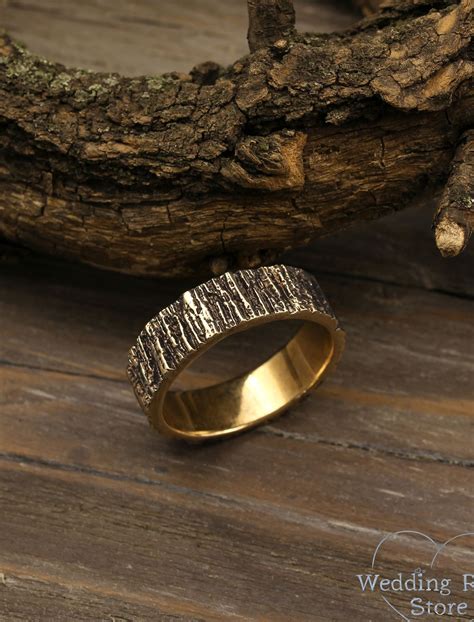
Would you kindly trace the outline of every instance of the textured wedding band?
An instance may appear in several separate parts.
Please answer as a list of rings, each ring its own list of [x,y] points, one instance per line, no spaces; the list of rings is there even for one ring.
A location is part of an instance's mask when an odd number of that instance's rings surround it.
[[[281,265],[226,273],[186,292],[175,302],[164,309],[146,325],[129,354],[128,375],[139,403],[153,426],[166,435],[194,441],[231,435],[259,424],[280,413],[320,382],[322,378],[338,361],[344,348],[344,333],[315,279],[302,269]],[[169,390],[175,379],[193,360],[225,337],[261,324],[280,320],[302,320],[302,326],[289,342],[258,367],[237,377],[208,387],[182,391]]]

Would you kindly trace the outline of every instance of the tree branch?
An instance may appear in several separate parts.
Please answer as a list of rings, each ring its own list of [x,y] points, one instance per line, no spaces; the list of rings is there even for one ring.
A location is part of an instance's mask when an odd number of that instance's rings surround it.
[[[474,126],[472,26],[472,0],[425,0],[413,2],[402,0],[346,34],[304,35],[284,30],[292,24],[288,13],[281,28],[268,29],[266,44],[225,70],[214,63],[201,65],[189,74],[134,78],[69,69],[30,54],[5,35],[0,37],[0,233],[9,239],[51,253],[106,268],[144,275],[178,276],[202,270],[249,265],[273,259],[277,253],[338,230],[360,219],[373,218],[408,205],[417,194],[445,179],[459,137]],[[257,15],[251,28],[261,27]]]
[[[474,224],[474,131],[470,130],[463,135],[452,163],[450,176],[441,197],[434,221],[435,237],[438,248],[443,256],[456,256],[465,248],[469,240]]]
[[[249,27],[248,32],[248,37],[249,47],[252,52],[262,48],[267,47],[278,40],[290,37],[295,34],[295,13],[292,0],[248,0]]]

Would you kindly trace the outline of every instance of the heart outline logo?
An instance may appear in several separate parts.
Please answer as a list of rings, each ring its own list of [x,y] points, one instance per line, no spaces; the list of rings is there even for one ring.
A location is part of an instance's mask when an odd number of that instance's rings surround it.
[[[447,545],[460,538],[468,536],[474,536],[474,532],[467,532],[459,534],[450,538],[443,543],[439,543],[429,536],[421,532],[414,530],[402,530],[385,535],[377,546],[372,557],[371,569],[375,571],[375,565],[378,553],[385,542],[391,538],[401,535],[413,535],[420,536],[431,543],[435,548],[435,553],[430,562],[430,569],[433,569],[435,563],[440,553],[445,549]],[[388,606],[406,622],[411,622],[413,621],[400,611],[397,608],[385,595],[380,594],[381,597]]]

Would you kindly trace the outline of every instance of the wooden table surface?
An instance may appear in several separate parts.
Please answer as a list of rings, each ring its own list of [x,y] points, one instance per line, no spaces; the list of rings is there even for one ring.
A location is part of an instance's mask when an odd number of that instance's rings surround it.
[[[339,369],[312,395],[275,422],[231,440],[195,447],[165,440],[150,430],[135,401],[124,372],[127,350],[146,321],[191,284],[144,280],[59,262],[6,246],[0,247],[0,621],[26,621],[287,620],[359,621],[400,619],[377,594],[362,594],[355,575],[369,571],[375,547],[385,535],[401,530],[418,530],[441,542],[474,529],[474,400],[472,381],[474,350],[472,250],[452,261],[439,258],[430,233],[431,208],[418,208],[363,225],[293,254],[287,261],[313,270],[347,331],[347,348]],[[17,0],[6,3],[5,18],[25,39],[58,13],[58,3],[41,1],[42,9]],[[427,552],[424,540],[405,534],[383,553],[384,569],[406,571],[424,564]],[[252,358],[253,337],[215,352],[206,369],[190,372],[190,380],[227,373]],[[473,568],[474,538],[457,541],[442,558],[444,572]],[[113,5],[89,1],[90,11]],[[403,598],[395,594],[392,601],[403,609]],[[31,15],[29,31],[21,15]],[[141,0],[142,11],[151,4]]]
[[[0,280],[0,385],[1,571],[3,575],[1,620],[285,620],[390,620],[383,602],[358,591],[355,575],[368,570],[375,545],[385,534],[403,529],[417,529],[440,541],[472,529],[473,504],[473,283],[467,279],[473,254],[450,262],[438,258],[429,231],[429,212],[405,212],[359,229],[359,245],[352,245],[354,229],[293,258],[293,263],[312,267],[348,332],[347,350],[338,371],[309,398],[270,425],[225,442],[195,448],[164,440],[148,428],[124,376],[127,349],[146,320],[190,284],[147,281],[49,261],[4,249]],[[217,370],[247,362],[252,342],[222,351],[209,365]],[[393,567],[416,563],[421,543],[405,538],[393,555]],[[457,549],[453,563],[465,558],[472,563],[472,549]]]

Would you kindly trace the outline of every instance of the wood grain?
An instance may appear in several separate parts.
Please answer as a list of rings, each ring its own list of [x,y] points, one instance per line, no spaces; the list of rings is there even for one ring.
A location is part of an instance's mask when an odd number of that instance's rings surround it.
[[[420,263],[403,253],[403,241],[390,240],[379,222],[360,232],[370,244],[366,256],[357,248],[360,266],[374,266],[357,277],[350,245],[343,234],[337,244],[347,246],[347,260],[340,259],[334,275],[330,255],[316,248],[306,258],[348,332],[347,350],[338,370],[316,393],[274,423],[230,441],[194,448],[166,441],[150,430],[125,379],[126,353],[146,320],[190,284],[140,280],[47,260],[4,246],[0,286],[1,341],[0,346],[0,408],[2,415],[0,442],[1,512],[7,528],[1,529],[2,573],[0,620],[293,620],[389,620],[382,602],[359,594],[354,575],[367,570],[374,547],[385,533],[414,527],[440,540],[472,528],[473,404],[472,385],[474,329],[470,294],[462,293],[469,276],[470,263],[451,264],[451,283],[457,294],[427,290],[424,283],[442,283],[445,277],[423,261],[433,249],[429,233],[417,234],[418,212],[411,213],[420,252]],[[226,373],[245,363],[254,341],[249,337],[237,350],[231,347],[207,362],[213,374]],[[407,538],[386,559],[397,571],[414,566],[425,553],[416,541]],[[450,571],[471,558],[470,549],[461,546],[444,562]],[[387,269],[374,265],[373,248],[376,240]],[[401,214],[391,218],[390,232],[398,228]]]

